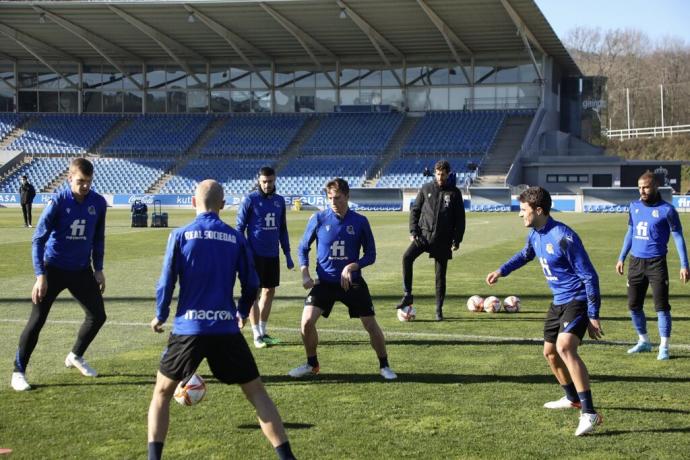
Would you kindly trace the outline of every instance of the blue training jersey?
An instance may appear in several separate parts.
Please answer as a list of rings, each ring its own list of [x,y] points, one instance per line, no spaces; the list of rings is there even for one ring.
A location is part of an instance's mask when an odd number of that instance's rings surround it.
[[[74,271],[84,270],[92,265],[95,271],[103,270],[105,235],[105,222],[107,206],[106,200],[99,194],[92,190],[85,196],[82,204],[76,200],[70,188],[66,187],[55,193],[51,198],[42,213],[32,240],[32,256],[35,274],[40,275],[45,274],[45,265],[53,266],[63,270]]]
[[[363,216],[349,209],[343,218],[339,218],[330,208],[314,214],[310,218],[299,246],[299,260],[300,266],[309,266],[309,253],[312,242],[316,241],[317,252],[316,259],[316,274],[319,280],[334,283],[340,283],[340,278],[343,267],[356,261],[361,269],[374,263],[376,258],[376,250],[373,235],[368,220]],[[361,275],[361,271],[351,273],[353,281],[357,280]],[[364,252],[360,259],[360,247]]]
[[[628,225],[628,230],[626,234],[621,252],[619,256],[619,261],[624,261],[630,250],[635,257],[645,259],[665,256],[667,254],[669,237],[673,234],[681,262],[681,268],[688,268],[688,259],[679,216],[675,208],[669,203],[661,199],[654,203],[647,204],[639,200],[630,203]]]
[[[247,317],[260,284],[254,266],[252,254],[245,239],[239,232],[223,222],[216,213],[207,212],[198,215],[191,223],[172,232],[169,237],[160,279],[157,286],[157,296],[156,317],[163,322],[168,318],[172,296],[178,276],[180,285],[178,302],[172,332],[179,335],[205,335],[239,333],[236,315],[238,311],[243,318]],[[233,292],[236,276],[241,282],[241,296],[236,307],[233,298]]]
[[[279,257],[278,245],[280,244],[286,257],[290,252],[289,236],[287,231],[285,199],[277,194],[266,195],[259,191],[254,191],[244,198],[239,208],[236,223],[237,230],[242,234],[246,234],[251,249],[254,254],[263,257]]]
[[[588,305],[588,318],[598,319],[601,301],[598,276],[578,235],[568,226],[549,217],[545,226],[539,229],[532,229],[528,235],[525,247],[517,253],[499,269],[502,276],[506,276],[515,270],[523,266],[537,256],[548,284],[554,296],[553,303],[557,305],[565,304],[574,300],[586,300]]]

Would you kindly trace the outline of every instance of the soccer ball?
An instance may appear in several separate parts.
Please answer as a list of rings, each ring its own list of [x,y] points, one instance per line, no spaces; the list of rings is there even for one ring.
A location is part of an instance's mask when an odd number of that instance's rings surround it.
[[[481,296],[477,295],[473,295],[468,299],[467,303],[467,307],[469,311],[474,312],[479,312],[483,311],[483,306],[484,300]]]
[[[484,311],[488,313],[498,313],[501,309],[501,302],[496,296],[490,296],[484,299],[483,307]]]
[[[398,320],[402,322],[406,322],[413,321],[416,317],[416,311],[413,306],[409,305],[410,306],[405,306],[397,310],[397,314]]]
[[[175,401],[182,405],[191,406],[196,404],[202,401],[206,393],[206,385],[203,379],[196,373],[185,382],[184,380],[179,383],[175,391],[174,396]]]
[[[509,296],[504,299],[503,304],[504,308],[507,313],[516,313],[520,311],[521,302],[519,297],[515,296]]]

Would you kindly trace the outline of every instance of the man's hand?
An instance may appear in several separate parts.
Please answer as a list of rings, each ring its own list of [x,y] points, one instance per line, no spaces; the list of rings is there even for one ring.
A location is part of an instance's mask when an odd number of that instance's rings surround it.
[[[95,273],[94,271],[94,277],[99,287],[101,293],[104,293],[106,285],[104,272],[100,271],[96,271]]]
[[[302,277],[302,283],[304,290],[308,290],[314,287],[315,283],[311,276],[310,276],[308,267],[304,266],[301,267]]]
[[[680,271],[680,276],[681,282],[682,280],[684,284],[687,284],[688,280],[690,277],[690,271],[686,268],[681,268]]]
[[[285,253],[286,261],[286,266],[288,270],[293,270],[294,268],[294,263],[289,253],[287,253],[286,255]]]
[[[499,281],[497,280],[502,277],[502,274],[498,270],[488,274],[486,278],[486,283],[491,286],[495,284]]]
[[[164,332],[164,328],[162,327],[164,323],[165,322],[160,321],[158,318],[154,317],[150,324],[151,329],[156,333],[160,333]]]
[[[624,273],[624,261],[618,261],[616,264],[616,271],[619,275],[623,275]]]
[[[460,243],[453,243],[451,247],[452,251],[457,251],[459,249]]]
[[[31,297],[34,304],[39,304],[44,298],[47,291],[47,280],[46,275],[38,275],[35,283],[32,289],[32,293]]]
[[[598,319],[594,319],[590,318],[588,326],[588,333],[590,337],[595,340],[599,340],[604,334]]]
[[[246,323],[246,318],[242,318],[241,314],[238,312],[236,316],[239,329],[243,329]]]
[[[358,270],[359,268],[358,264],[353,262],[344,267],[341,273],[340,283],[342,288],[346,291],[351,287],[352,283],[352,272]]]

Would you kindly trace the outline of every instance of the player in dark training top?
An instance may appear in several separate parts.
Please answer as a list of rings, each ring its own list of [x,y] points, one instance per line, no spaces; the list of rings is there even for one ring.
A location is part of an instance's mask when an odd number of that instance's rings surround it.
[[[389,367],[384,335],[375,318],[374,308],[367,284],[361,274],[362,269],[373,264],[376,258],[375,242],[368,220],[363,216],[349,209],[349,185],[344,179],[336,178],[326,184],[327,197],[330,207],[311,216],[300,244],[298,253],[302,276],[303,287],[310,290],[304,302],[301,324],[301,333],[307,357],[306,363],[291,370],[288,375],[297,378],[318,373],[320,368],[317,356],[318,334],[315,326],[320,316],[328,317],[336,301],[340,301],[348,307],[350,318],[359,318],[370,337],[370,342],[378,357],[381,376],[389,381],[398,377]],[[311,246],[316,241],[316,270],[317,280],[312,279],[309,270],[309,254]],[[360,258],[360,250],[364,251]]]
[[[97,377],[97,372],[82,357],[106,320],[102,294],[105,289],[105,277],[103,273],[105,234],[106,201],[103,197],[91,189],[94,171],[92,163],[82,157],[71,162],[68,178],[69,187],[60,190],[50,199],[41,216],[32,240],[32,255],[36,281],[32,290],[32,309],[28,322],[21,335],[15,358],[11,386],[18,391],[31,389],[25,374],[31,356],[55,299],[65,289],[69,290],[85,312],[85,319],[79,330],[76,342],[65,360],[65,366],[77,368],[85,377]]]
[[[160,334],[169,315],[173,291],[179,278],[180,289],[177,307],[168,344],[162,356],[148,415],[148,460],[160,460],[169,424],[169,403],[179,382],[192,376],[205,357],[214,376],[225,384],[239,384],[246,397],[255,408],[263,433],[276,450],[279,459],[294,459],[280,416],[262,382],[252,354],[240,330],[248,315],[259,285],[250,250],[243,236],[220,219],[219,212],[224,206],[223,188],[216,181],[206,180],[198,184],[192,203],[198,213],[196,219],[189,224],[173,231],[169,237],[160,279],[157,288],[156,315],[151,322],[151,329]],[[236,278],[241,282],[241,295],[236,306],[232,296]]]
[[[581,408],[582,412],[575,435],[579,436],[592,432],[602,421],[602,417],[595,410],[591,393],[588,371],[577,351],[586,330],[593,339],[599,339],[602,334],[599,318],[600,296],[598,276],[577,234],[564,224],[550,218],[551,200],[549,192],[541,187],[530,187],[519,196],[520,212],[525,227],[531,228],[525,247],[497,270],[487,275],[486,283],[492,285],[537,257],[544,275],[553,294],[553,300],[545,321],[544,330],[544,355],[566,395],[562,399],[545,403],[544,407],[550,409]]]
[[[660,343],[657,360],[669,360],[669,348],[672,325],[669,298],[669,276],[666,258],[669,238],[673,237],[680,260],[680,279],[686,284],[690,276],[686,247],[678,214],[672,205],[661,198],[655,176],[650,172],[646,172],[638,180],[640,200],[630,203],[628,228],[616,266],[619,275],[624,275],[624,258],[631,252],[627,283],[628,306],[631,313],[632,322],[638,334],[639,339],[637,344],[627,351],[631,354],[651,351],[652,347],[647,333],[646,318],[643,307],[647,289],[651,284],[658,321]]]

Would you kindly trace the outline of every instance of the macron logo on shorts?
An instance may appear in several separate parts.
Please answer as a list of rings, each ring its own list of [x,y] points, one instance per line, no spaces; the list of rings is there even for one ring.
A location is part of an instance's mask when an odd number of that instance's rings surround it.
[[[224,310],[187,310],[184,316],[185,320],[204,320],[225,321],[234,320],[233,316],[230,311]]]

